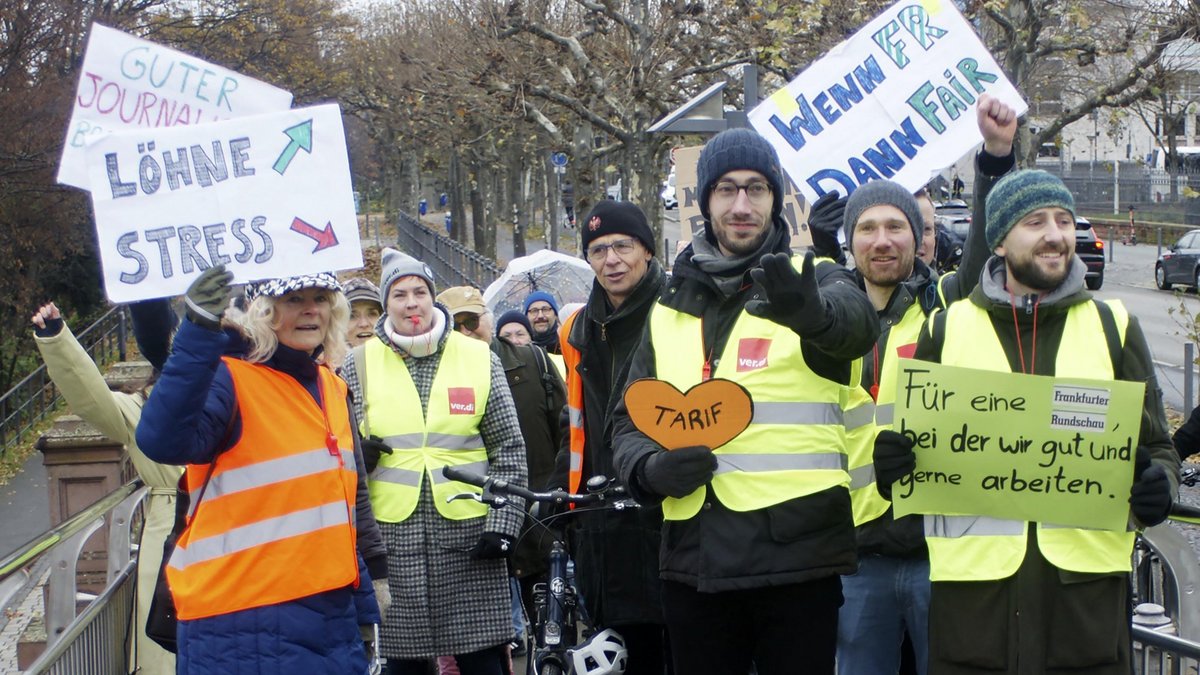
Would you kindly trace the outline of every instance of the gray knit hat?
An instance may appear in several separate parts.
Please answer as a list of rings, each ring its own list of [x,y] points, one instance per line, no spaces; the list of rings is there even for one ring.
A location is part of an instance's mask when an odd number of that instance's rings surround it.
[[[380,302],[383,307],[387,308],[387,296],[393,283],[400,278],[407,276],[416,276],[425,280],[432,294],[436,293],[433,273],[429,265],[397,250],[385,247],[381,253],[381,260],[382,270],[379,291]]]
[[[904,214],[912,229],[915,246],[919,247],[923,232],[924,224],[917,201],[911,192],[896,182],[885,180],[873,180],[857,188],[849,197],[844,214],[843,228],[847,247],[851,248],[854,229],[862,213],[873,206],[888,205],[896,207]]]
[[[985,210],[986,217],[985,236],[989,250],[994,251],[1020,219],[1031,212],[1041,208],[1060,207],[1075,214],[1074,198],[1061,179],[1043,170],[1022,170],[1008,174],[996,183],[987,196]]]
[[[701,212],[705,219],[705,233],[709,240],[715,242],[710,223],[709,200],[712,190],[723,175],[731,171],[742,170],[753,170],[763,174],[772,188],[773,202],[771,213],[772,221],[776,221],[782,211],[784,191],[784,178],[777,153],[769,141],[752,129],[734,128],[722,132],[709,140],[703,149],[697,162],[697,185],[700,189],[699,202]]]

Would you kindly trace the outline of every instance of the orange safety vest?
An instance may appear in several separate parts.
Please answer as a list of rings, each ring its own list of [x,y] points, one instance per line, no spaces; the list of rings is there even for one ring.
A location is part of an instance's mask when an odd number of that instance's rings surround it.
[[[581,360],[581,352],[568,342],[568,338],[575,320],[587,308],[584,307],[570,315],[560,326],[559,341],[565,365],[565,379],[569,417],[569,444],[570,458],[568,487],[571,493],[578,493],[582,478],[582,474],[585,437],[583,425],[583,384],[576,370]]]
[[[173,552],[166,571],[179,619],[194,620],[288,601],[359,583],[354,514],[357,478],[345,383],[324,366],[319,368],[318,380],[324,411],[297,380],[271,368],[224,357],[232,378],[241,422],[241,437],[233,446],[216,457],[213,464],[189,465],[186,473],[187,489],[195,501],[211,468],[208,484]]]

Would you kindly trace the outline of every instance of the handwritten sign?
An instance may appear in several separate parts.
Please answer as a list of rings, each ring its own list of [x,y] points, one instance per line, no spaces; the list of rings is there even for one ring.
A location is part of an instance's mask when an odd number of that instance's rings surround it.
[[[718,378],[705,381],[690,388],[686,393],[682,393],[667,381],[644,377],[631,383],[625,391],[624,400],[635,427],[667,450],[700,445],[714,449],[724,445],[737,436],[749,425],[753,415],[753,404],[748,391],[735,382]]]
[[[996,372],[948,366],[900,358],[895,429],[915,440],[916,472],[892,485],[896,516],[913,513],[970,514],[1108,530],[1124,530],[1127,524],[1134,457],[1138,441],[1145,384],[1138,382],[1085,380]]]
[[[981,141],[974,108],[978,95],[988,92],[1022,114],[1029,108],[951,0],[899,0],[749,113],[750,123],[776,147],[785,169],[810,201],[835,188],[845,195],[872,179],[892,179],[914,192],[925,184],[933,173],[954,162]]]
[[[200,125],[114,132],[88,145],[86,156],[107,295],[115,303],[183,293],[198,273],[215,264],[226,264],[240,281],[362,267],[362,258],[343,128],[338,107],[332,104]]]
[[[84,156],[88,139],[119,129],[165,127],[196,124],[288,109],[293,98],[289,92],[183,53],[99,24],[92,24],[59,167],[58,182],[90,190]]]
[[[691,242],[693,233],[704,228],[704,218],[701,213],[699,200],[700,194],[696,169],[699,156],[703,146],[673,148],[672,154],[676,162],[676,192],[680,221],[679,242]],[[807,223],[808,213],[810,205],[785,174],[785,192],[782,215],[788,225],[791,236],[790,245],[794,249],[811,246],[811,237]]]

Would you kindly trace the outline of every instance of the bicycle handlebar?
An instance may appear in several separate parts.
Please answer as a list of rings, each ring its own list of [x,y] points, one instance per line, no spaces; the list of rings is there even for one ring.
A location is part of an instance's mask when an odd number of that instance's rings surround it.
[[[442,473],[446,478],[484,488],[484,493],[480,500],[491,503],[495,500],[490,497],[490,493],[507,494],[521,497],[532,502],[546,503],[560,505],[568,504],[585,505],[618,500],[625,497],[626,491],[623,486],[609,485],[607,479],[603,479],[602,485],[597,491],[584,494],[574,494],[558,488],[548,492],[535,492],[521,486],[512,484],[505,480],[479,474],[469,470],[447,465],[443,467]],[[502,503],[493,505],[502,506]]]

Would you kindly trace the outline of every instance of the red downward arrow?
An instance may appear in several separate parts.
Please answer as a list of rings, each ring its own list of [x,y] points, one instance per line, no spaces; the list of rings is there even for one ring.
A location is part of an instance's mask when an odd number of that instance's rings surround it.
[[[328,222],[323,230],[318,229],[308,223],[297,217],[292,222],[290,229],[302,235],[315,240],[317,244],[313,251],[313,253],[338,245],[338,240],[332,226],[331,222]]]

